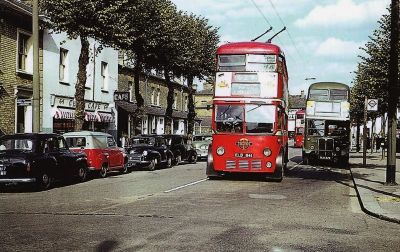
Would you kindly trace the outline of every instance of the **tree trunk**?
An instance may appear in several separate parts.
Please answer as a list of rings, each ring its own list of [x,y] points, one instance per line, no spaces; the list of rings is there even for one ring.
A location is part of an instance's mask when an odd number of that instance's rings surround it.
[[[167,101],[167,105],[165,117],[165,133],[168,134],[172,134],[172,117],[174,98],[174,88],[172,83],[171,82],[169,72],[167,69],[164,69],[164,74],[165,80],[167,84],[168,90]]]
[[[360,150],[360,122],[358,118],[356,124],[357,125],[356,128],[357,126],[356,131],[356,152],[359,152]]]
[[[142,64],[141,57],[139,54],[136,59],[134,70],[134,84],[135,98],[137,107],[134,114],[132,114],[132,123],[134,127],[134,133],[136,136],[136,129],[139,124],[140,121],[144,115],[145,114],[144,109],[144,100],[140,92],[140,77],[142,73]]]
[[[193,87],[193,76],[189,76],[188,79],[188,86],[189,90],[188,99],[188,133],[187,131],[189,139],[193,139],[192,138],[194,132],[195,116],[196,116],[193,95],[193,90],[192,85]]]
[[[76,101],[75,110],[75,131],[81,131],[83,127],[84,120],[85,98],[84,99],[85,93],[85,86],[87,78],[87,74],[86,69],[89,62],[89,40],[85,37],[81,37],[81,50],[78,62],[78,66],[77,81],[75,88],[75,103]]]

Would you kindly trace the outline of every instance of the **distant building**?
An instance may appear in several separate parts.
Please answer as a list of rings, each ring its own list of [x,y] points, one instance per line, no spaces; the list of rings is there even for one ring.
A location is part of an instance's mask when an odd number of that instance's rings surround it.
[[[295,129],[295,116],[296,112],[302,109],[305,109],[306,107],[306,97],[303,90],[302,90],[300,95],[289,95],[289,101],[288,120],[288,128],[289,134],[293,134]]]
[[[213,95],[214,94],[213,87],[213,83],[205,83],[203,86],[203,90],[199,91],[196,92],[195,99],[195,109],[198,120],[195,124],[195,134],[208,133],[212,133],[211,128],[212,108],[211,110]]]
[[[137,107],[136,103],[134,85],[134,72],[131,64],[122,61],[120,56],[119,67],[119,76],[118,91],[122,94],[128,94],[129,99],[116,101],[116,105],[119,113],[118,120],[118,138],[134,136],[138,134],[165,134],[165,116],[167,104],[168,87],[164,78],[160,74],[146,73],[142,73],[140,77],[140,93],[144,100],[144,107],[141,115],[136,114]],[[187,133],[188,99],[189,88],[178,81],[178,79],[174,79],[173,83],[174,91],[174,99],[171,130],[173,134],[180,134],[182,135]]]

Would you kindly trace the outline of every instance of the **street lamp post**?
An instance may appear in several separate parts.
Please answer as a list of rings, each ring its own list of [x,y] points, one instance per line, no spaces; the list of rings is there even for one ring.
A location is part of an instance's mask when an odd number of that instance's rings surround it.
[[[38,0],[33,0],[32,13],[32,27],[33,49],[33,81],[32,85],[33,93],[32,106],[33,110],[32,119],[32,131],[36,133],[40,131],[40,83],[39,60],[39,21],[38,4]]]

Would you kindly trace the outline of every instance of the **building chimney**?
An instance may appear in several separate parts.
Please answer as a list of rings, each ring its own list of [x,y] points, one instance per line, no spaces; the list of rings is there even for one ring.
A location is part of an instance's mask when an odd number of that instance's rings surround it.
[[[304,97],[304,90],[301,90],[301,97]]]

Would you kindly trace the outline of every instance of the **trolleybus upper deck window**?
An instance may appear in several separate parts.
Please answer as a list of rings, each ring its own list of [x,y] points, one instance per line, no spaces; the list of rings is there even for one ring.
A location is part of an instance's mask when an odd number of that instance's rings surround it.
[[[245,71],[246,69],[246,55],[219,55],[218,58],[218,71]]]

